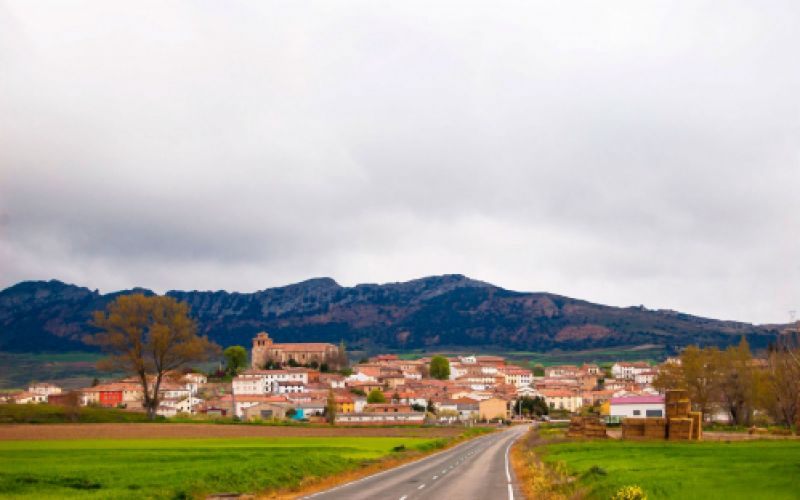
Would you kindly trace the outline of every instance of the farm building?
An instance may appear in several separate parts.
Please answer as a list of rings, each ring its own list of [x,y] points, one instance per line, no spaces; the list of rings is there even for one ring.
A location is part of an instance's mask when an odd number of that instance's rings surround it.
[[[652,396],[629,396],[612,398],[610,404],[610,417],[633,418],[664,417],[665,407],[664,396],[658,395]]]

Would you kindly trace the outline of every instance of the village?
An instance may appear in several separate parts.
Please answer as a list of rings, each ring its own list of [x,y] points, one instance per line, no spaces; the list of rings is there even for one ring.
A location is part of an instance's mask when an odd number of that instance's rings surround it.
[[[328,422],[335,406],[335,423],[346,425],[387,425],[454,424],[539,418],[565,418],[578,414],[601,415],[608,424],[624,418],[664,417],[664,396],[652,384],[662,366],[680,361],[671,358],[662,365],[651,366],[648,362],[618,362],[602,367],[596,364],[541,366],[538,372],[512,364],[501,356],[475,355],[405,359],[395,354],[377,355],[347,367],[336,345],[324,343],[279,344],[272,341],[267,333],[261,332],[253,340],[249,368],[240,371],[229,381],[215,381],[202,372],[170,373],[160,382],[158,415],[165,417],[188,416],[195,418],[235,418],[247,421],[289,420],[299,422]],[[22,404],[46,403],[91,405],[142,411],[143,388],[139,379],[129,377],[68,392],[51,383],[32,383],[27,391],[2,395],[4,402]]]

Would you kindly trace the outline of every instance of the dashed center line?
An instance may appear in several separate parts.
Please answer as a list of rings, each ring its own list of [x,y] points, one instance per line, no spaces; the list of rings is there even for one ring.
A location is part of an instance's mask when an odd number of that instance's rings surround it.
[[[432,478],[432,480],[437,480],[439,476],[438,475],[434,475]]]
[[[424,488],[425,488],[426,484],[422,483],[424,484],[421,484],[418,488],[418,490],[420,490]]]

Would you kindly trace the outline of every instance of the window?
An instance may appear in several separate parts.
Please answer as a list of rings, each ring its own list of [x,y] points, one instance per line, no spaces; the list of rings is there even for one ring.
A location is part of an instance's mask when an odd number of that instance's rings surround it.
[[[639,410],[633,410],[633,415],[635,416],[639,416],[641,415],[641,411]]]
[[[664,415],[663,414],[662,410],[658,409],[654,410],[646,410],[646,416],[649,417],[661,417]]]

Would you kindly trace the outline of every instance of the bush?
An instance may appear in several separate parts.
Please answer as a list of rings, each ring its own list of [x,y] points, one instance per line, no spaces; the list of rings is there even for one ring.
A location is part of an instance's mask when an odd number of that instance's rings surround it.
[[[647,500],[647,496],[642,488],[636,485],[629,485],[621,488],[612,496],[612,500]]]

